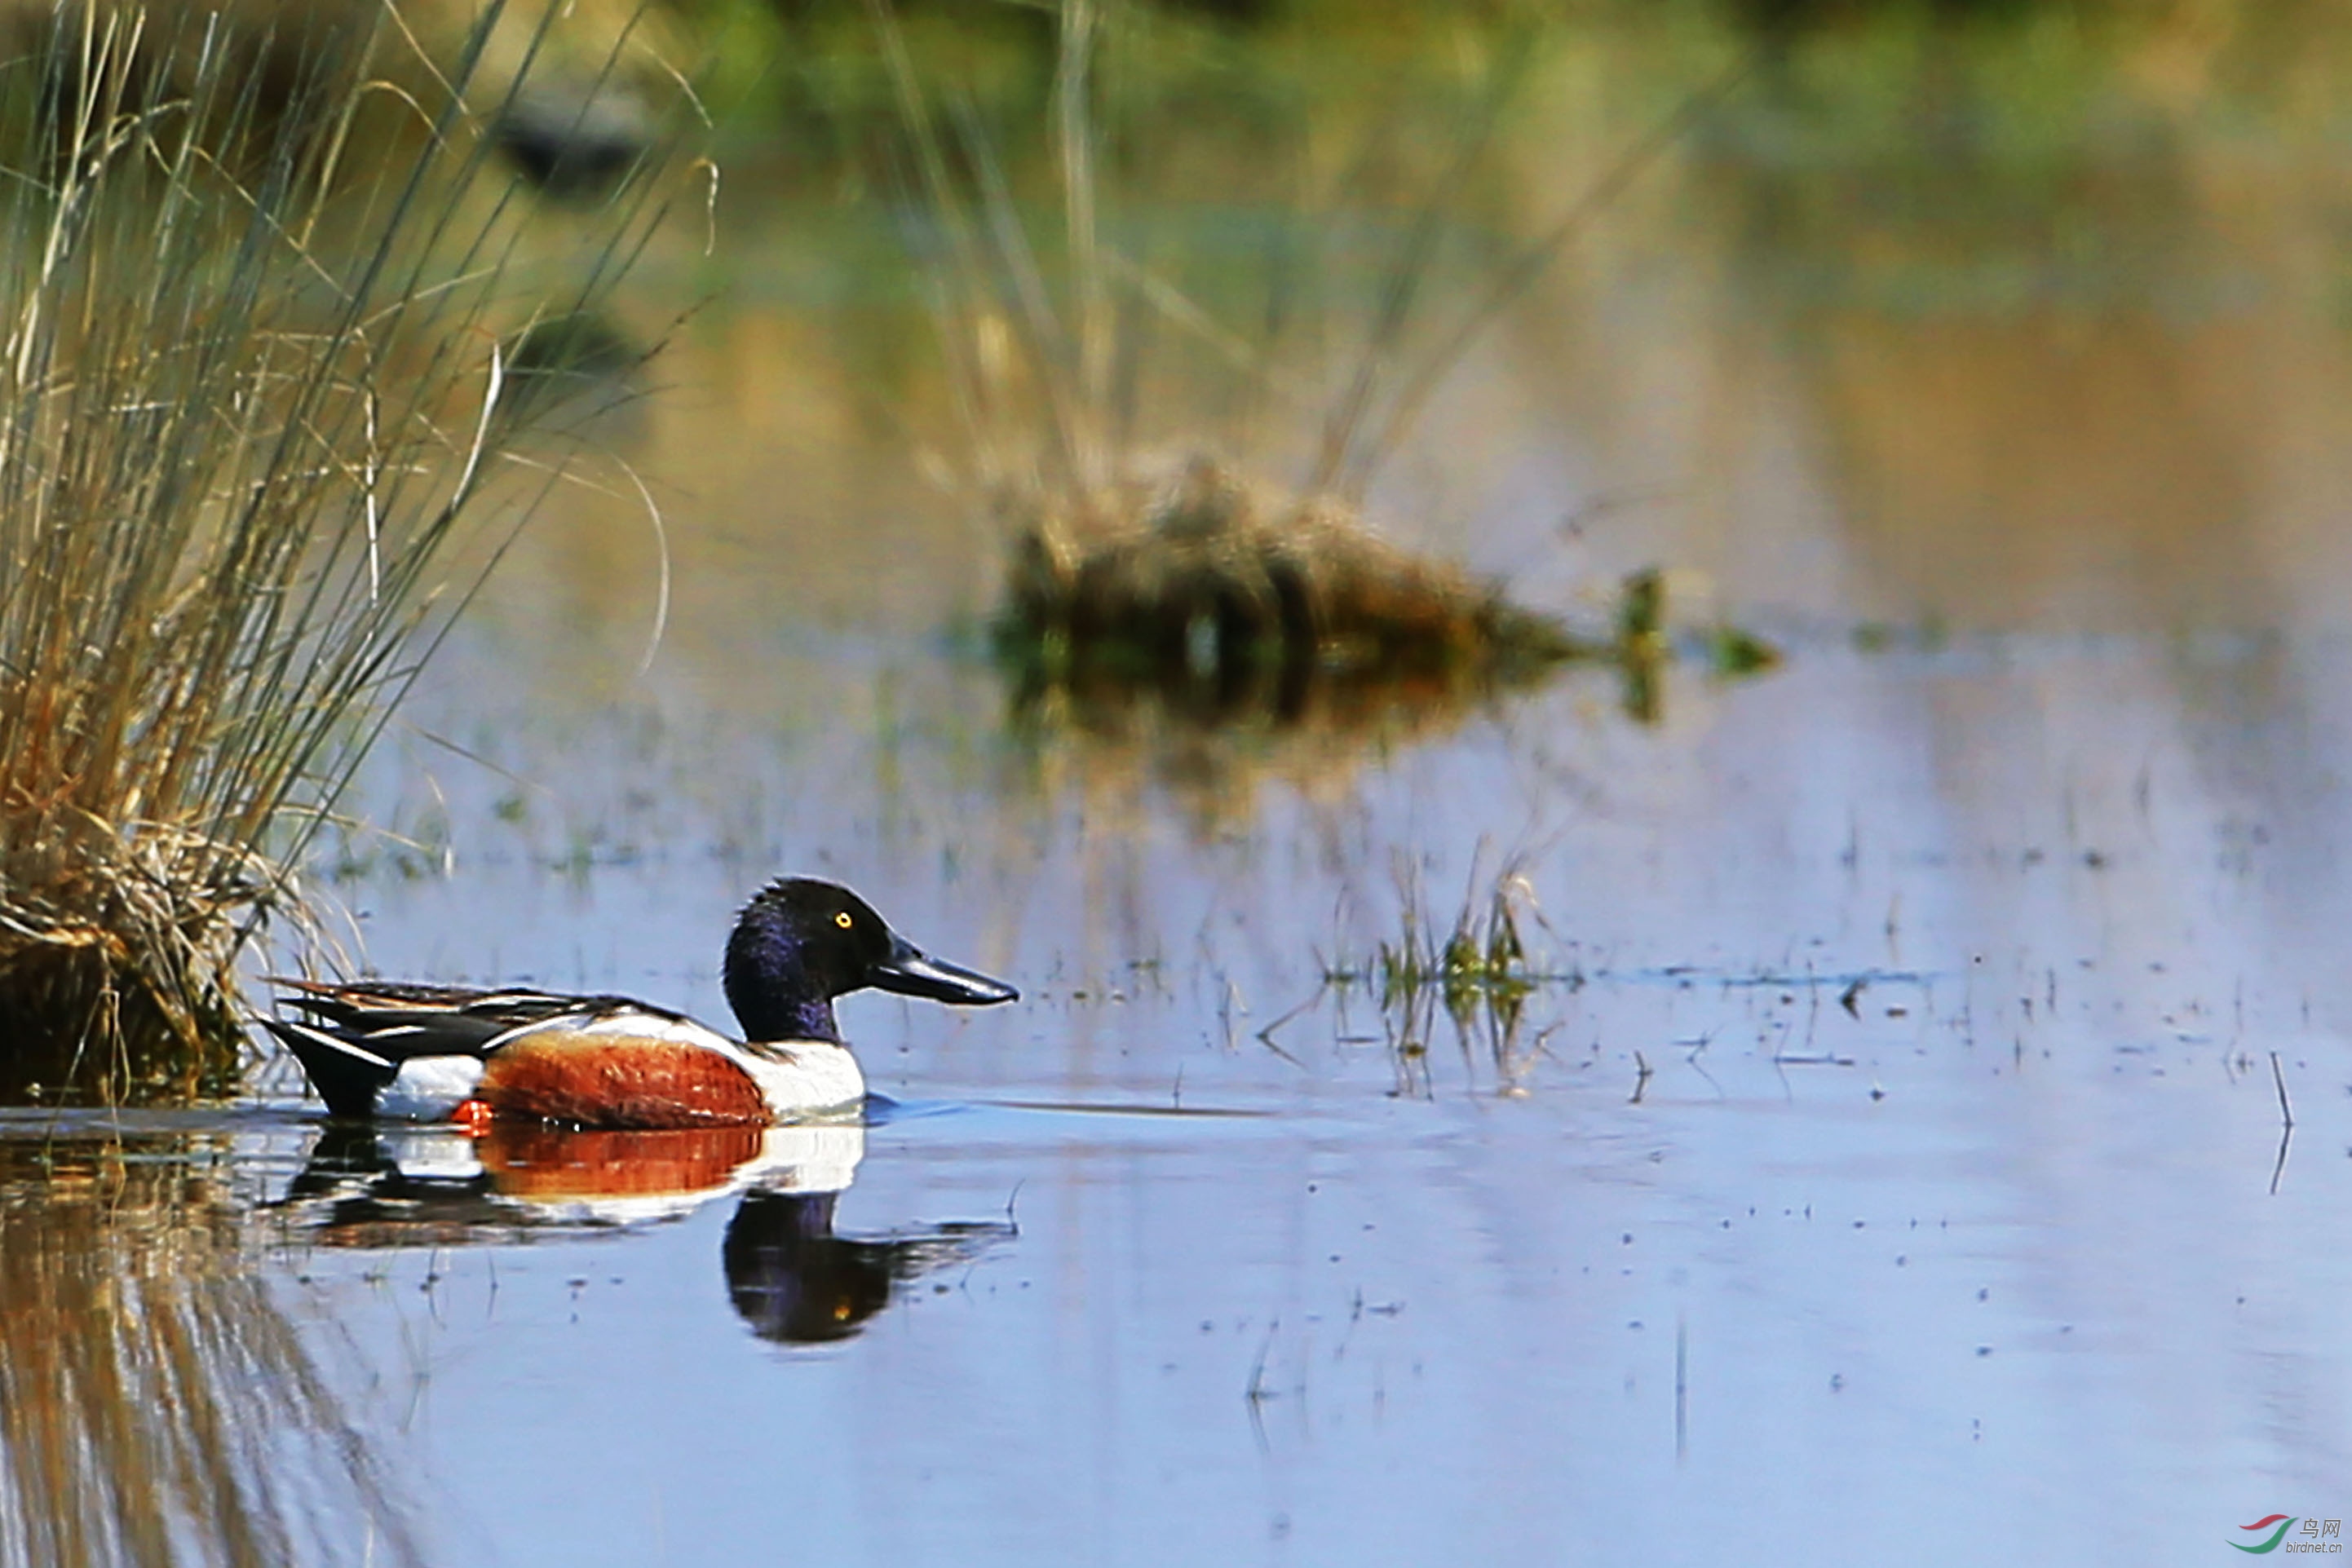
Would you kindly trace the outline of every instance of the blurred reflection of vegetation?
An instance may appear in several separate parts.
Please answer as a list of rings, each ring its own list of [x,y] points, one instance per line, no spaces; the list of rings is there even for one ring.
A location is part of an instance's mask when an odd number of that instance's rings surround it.
[[[1846,527],[1901,613],[2007,623],[2191,625],[2269,623],[2278,611],[2277,559],[2308,559],[2305,547],[2263,538],[2273,497],[2318,473],[2282,455],[2319,436],[2346,361],[2340,109],[2352,63],[2352,13],[2338,5],[2025,5],[1883,9],[1860,25],[1828,18],[1792,36],[1694,159],[1687,200],[1721,268],[1716,314],[1728,374],[1795,396],[1812,427]]]
[[[1172,666],[1136,658],[1116,639],[1088,645],[1000,629],[992,651],[1010,684],[1013,736],[1034,764],[1050,772],[1066,752],[1087,785],[1118,798],[1150,781],[1171,791],[1203,834],[1251,816],[1260,784],[1278,781],[1311,799],[1339,800],[1358,772],[1404,748],[1438,741],[1517,694],[1532,692],[1570,666],[1614,684],[1618,709],[1638,725],[1662,722],[1669,671],[1692,666],[1721,680],[1750,676],[1777,666],[1779,652],[1759,637],[1730,624],[1702,625],[1679,637],[1670,630],[1664,574],[1645,570],[1619,584],[1613,624],[1587,635],[1549,630],[1549,647],[1525,658],[1349,657],[1347,646],[1276,647],[1240,658],[1174,661]]]
[[[407,1514],[260,1276],[257,1244],[196,1138],[133,1143],[0,1139],[0,1568],[277,1564],[422,1562]]]

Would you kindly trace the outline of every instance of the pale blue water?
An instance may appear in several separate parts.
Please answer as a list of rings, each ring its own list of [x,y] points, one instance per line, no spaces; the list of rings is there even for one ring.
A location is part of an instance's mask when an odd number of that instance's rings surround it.
[[[1936,1562],[2200,1560],[2264,1513],[2341,1514],[2352,1341],[2342,1324],[2352,1139],[2343,988],[2323,936],[2333,831],[2232,774],[2237,724],[2159,678],[2172,656],[2219,677],[2274,658],[2326,674],[2345,650],[2319,642],[2204,657],[2161,643],[1979,644],[1873,659],[1816,647],[1770,681],[1713,695],[1706,726],[1642,736],[1543,697],[1394,763],[1338,810],[1273,800],[1255,824],[1202,845],[1164,823],[1103,833],[1069,800],[907,801],[888,853],[859,851],[877,808],[854,788],[778,812],[777,838],[841,846],[828,861],[918,939],[1021,982],[1023,1003],[980,1015],[860,998],[844,1015],[881,1089],[908,1103],[870,1129],[834,1223],[843,1238],[965,1238],[833,1343],[793,1349],[757,1337],[730,1300],[721,1251],[739,1194],[615,1234],[545,1228],[470,1244],[321,1246],[292,1210],[263,1210],[268,1297],[313,1352],[429,1562],[650,1563],[745,1553],[955,1563],[1783,1561],[1855,1546]],[[743,872],[675,845],[567,886],[515,852],[463,856],[451,877],[362,887],[371,956],[388,971],[622,985],[717,1013],[711,951]],[[1396,896],[1360,843],[1426,844],[1430,890],[1457,886],[1478,840],[1551,812],[1525,864],[1544,908],[1538,956],[1586,977],[1536,995],[1507,1064],[1441,1021],[1424,1058],[1393,1056],[1369,997],[1323,998],[1260,1043],[1255,1031],[1317,994],[1318,961],[1379,927]],[[316,1136],[299,1117],[233,1140],[243,1179],[282,1192]],[[1552,792],[1530,750],[1582,732],[1612,768],[1588,793]],[[2276,1051],[2297,1120],[2277,1192]],[[2099,745],[2061,739],[2066,712],[2097,715]]]

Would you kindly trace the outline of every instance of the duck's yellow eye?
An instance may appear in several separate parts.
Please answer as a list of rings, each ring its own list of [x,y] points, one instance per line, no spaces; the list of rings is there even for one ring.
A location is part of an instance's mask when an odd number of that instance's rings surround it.
[[[835,922],[838,926],[846,930],[852,926],[853,921],[851,915],[845,912],[835,914]]]

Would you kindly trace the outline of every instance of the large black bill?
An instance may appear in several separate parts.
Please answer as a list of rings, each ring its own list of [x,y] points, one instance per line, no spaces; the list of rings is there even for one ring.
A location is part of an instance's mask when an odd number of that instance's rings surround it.
[[[885,990],[950,1003],[969,1005],[990,1005],[1018,999],[1016,988],[968,968],[929,958],[901,937],[896,938],[889,956],[868,969],[867,984]]]

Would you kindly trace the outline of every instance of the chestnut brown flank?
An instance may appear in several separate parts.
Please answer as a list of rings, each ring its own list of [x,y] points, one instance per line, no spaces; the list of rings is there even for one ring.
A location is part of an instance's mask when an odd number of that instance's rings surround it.
[[[661,1129],[766,1124],[772,1119],[757,1083],[740,1066],[716,1051],[661,1041],[545,1040],[525,1037],[499,1049],[490,1059],[475,1095],[499,1113],[604,1129]]]

